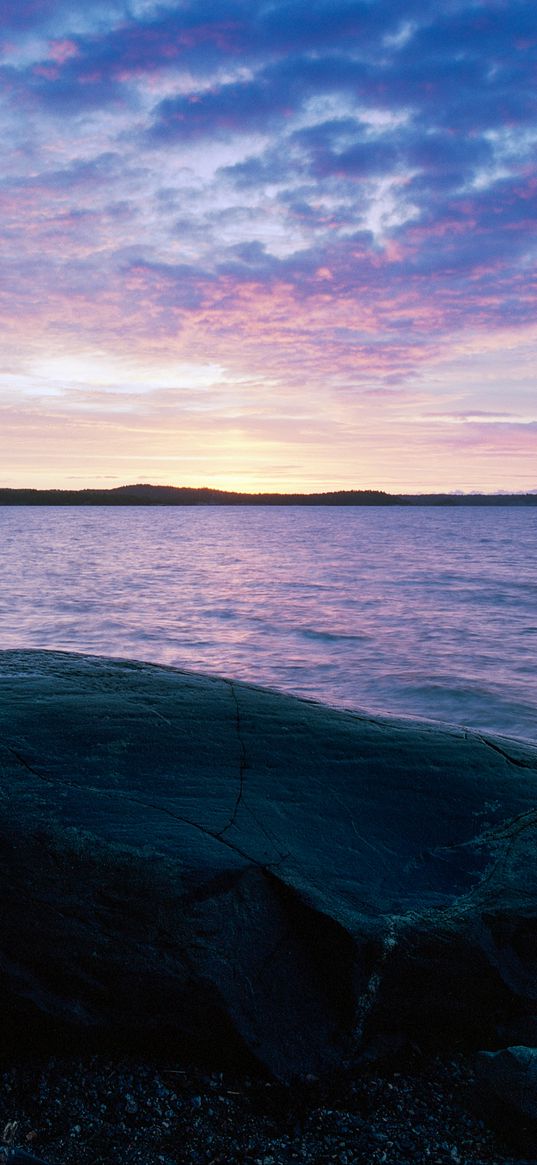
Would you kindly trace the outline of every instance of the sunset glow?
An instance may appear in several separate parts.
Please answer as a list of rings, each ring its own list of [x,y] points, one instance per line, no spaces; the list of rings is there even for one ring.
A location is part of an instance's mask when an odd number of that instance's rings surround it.
[[[256,491],[370,488],[408,491],[537,489],[536,92],[537,20],[533,0],[442,0],[438,5],[390,0],[295,0],[273,5],[250,0],[114,3],[24,4],[6,0],[1,29],[3,162],[0,196],[2,253],[0,394],[1,486],[109,486],[138,481]]]

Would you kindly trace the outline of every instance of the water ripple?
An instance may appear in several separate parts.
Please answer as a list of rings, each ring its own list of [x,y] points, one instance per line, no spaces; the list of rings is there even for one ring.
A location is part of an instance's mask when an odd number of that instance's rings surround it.
[[[529,509],[492,508],[251,508],[0,508],[3,553],[0,563],[0,647],[45,647],[138,658],[232,676],[353,708],[416,715],[537,739],[537,513]]]

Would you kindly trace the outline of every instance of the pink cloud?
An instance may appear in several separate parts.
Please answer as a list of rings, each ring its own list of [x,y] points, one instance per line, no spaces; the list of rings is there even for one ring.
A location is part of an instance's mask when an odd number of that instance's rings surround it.
[[[67,61],[79,55],[80,51],[78,46],[73,40],[67,39],[53,40],[49,44],[49,58],[59,64],[63,64]]]

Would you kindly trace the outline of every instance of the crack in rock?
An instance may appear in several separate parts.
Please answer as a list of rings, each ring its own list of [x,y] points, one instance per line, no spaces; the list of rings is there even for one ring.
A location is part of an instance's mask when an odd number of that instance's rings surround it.
[[[283,851],[282,844],[279,838],[269,830],[243,799],[245,786],[245,773],[248,767],[248,761],[245,742],[242,732],[242,725],[239,702],[234,682],[228,679],[227,683],[234,701],[236,730],[240,748],[239,759],[238,789],[234,806],[228,822],[217,834],[221,838],[235,825],[241,804],[278,855],[278,863],[271,863],[271,869],[282,863],[290,854]]]
[[[270,869],[281,863],[266,863],[260,861],[236,844],[223,837],[221,832],[215,831],[169,809],[164,806],[145,801],[117,790],[112,791],[71,781],[63,781],[39,772],[14,748],[5,741],[1,741],[0,744],[14,757],[16,761],[36,778],[50,785],[71,788],[113,799],[118,799],[127,803],[136,804],[167,816],[174,820],[191,827],[223,845],[253,865],[261,869]],[[284,859],[284,855],[280,855],[280,862]]]
[[[229,820],[225,826],[218,833],[220,839],[235,823],[240,805],[243,797],[244,785],[244,776],[247,765],[247,759],[245,743],[242,734],[240,709],[235,687],[233,682],[229,679],[228,684],[234,703],[235,709],[235,721],[237,736],[239,743],[239,785],[234,807]]]
[[[513,765],[530,771],[535,772],[535,764],[530,763],[521,758],[517,758],[512,756],[496,743],[481,735],[477,735],[477,739],[484,745],[504,758],[509,763]]]

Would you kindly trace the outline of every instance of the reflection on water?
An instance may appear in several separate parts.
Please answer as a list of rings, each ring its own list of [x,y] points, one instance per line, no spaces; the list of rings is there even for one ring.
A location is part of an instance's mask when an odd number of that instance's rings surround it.
[[[0,507],[0,529],[3,551],[0,569],[0,646],[57,648],[148,660],[232,676],[348,707],[423,716],[537,739],[537,510],[507,508],[284,508],[260,507],[108,508]]]

